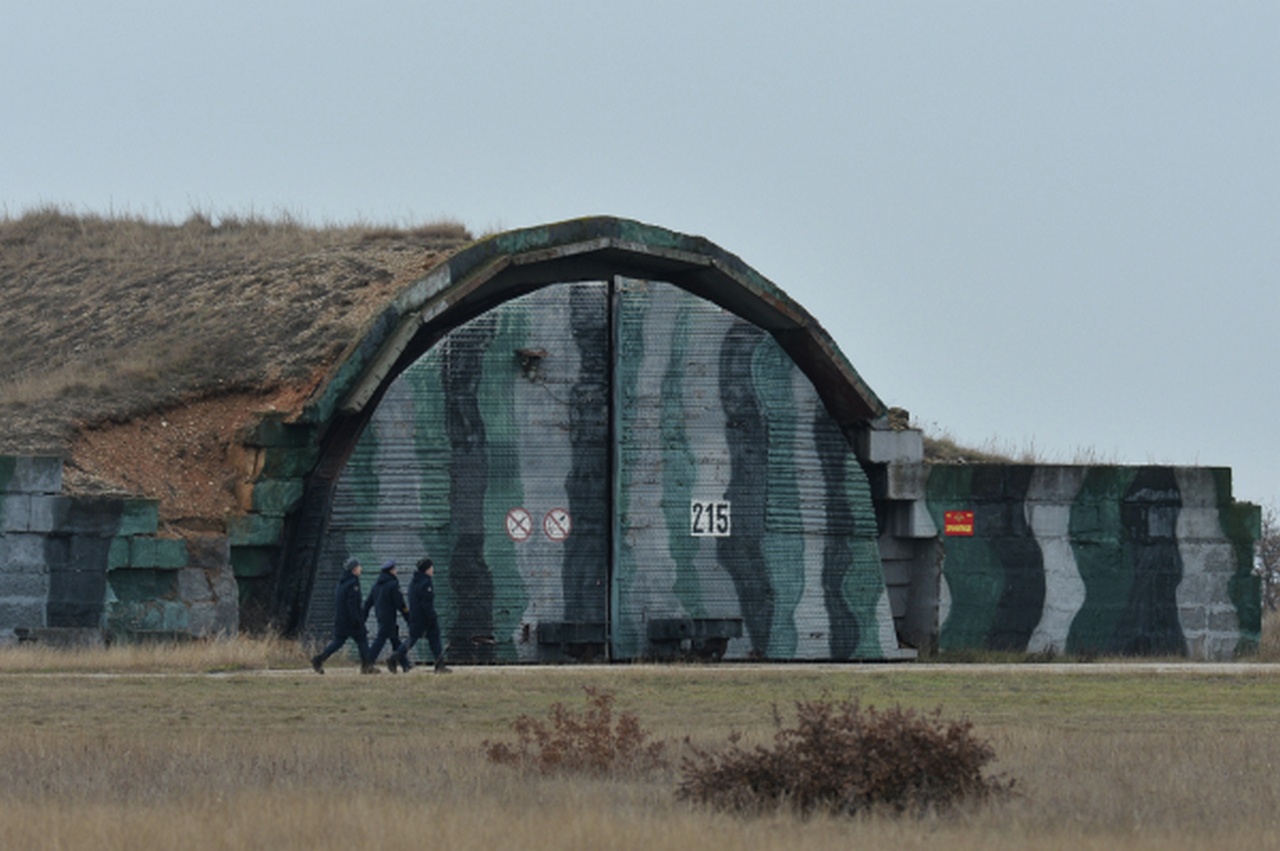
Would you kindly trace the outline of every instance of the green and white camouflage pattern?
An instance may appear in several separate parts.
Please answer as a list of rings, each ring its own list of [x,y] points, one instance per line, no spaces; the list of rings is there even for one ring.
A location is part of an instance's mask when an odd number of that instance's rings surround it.
[[[454,329],[389,386],[337,483],[308,618],[308,632],[323,634],[331,615],[327,602],[341,562],[352,554],[371,566],[392,558],[406,565],[429,553],[437,563],[438,606],[451,657],[481,661],[538,661],[604,653],[614,659],[637,659],[703,650],[730,658],[807,659],[896,659],[899,653],[878,554],[875,514],[867,476],[810,382],[768,333],[715,305],[670,284],[618,278],[612,282],[559,284],[513,299]]]
[[[1258,507],[1232,501],[1229,469],[1168,467],[983,465],[934,467],[928,477],[928,507],[940,531],[947,511],[973,511],[973,537],[944,535],[943,591],[939,613],[941,650],[989,649],[1048,654],[1182,656],[1203,660],[1224,660],[1256,650],[1261,626],[1260,588],[1253,572],[1253,543],[1259,535]]]

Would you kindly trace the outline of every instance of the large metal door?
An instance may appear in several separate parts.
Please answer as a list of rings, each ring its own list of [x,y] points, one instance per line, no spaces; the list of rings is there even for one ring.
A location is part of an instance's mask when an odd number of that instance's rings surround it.
[[[810,382],[768,333],[702,298],[666,283],[620,279],[611,282],[555,284],[500,305],[449,333],[389,386],[337,483],[309,614],[309,631],[318,636],[331,624],[333,585],[344,559],[355,554],[366,566],[366,588],[380,562],[396,559],[403,583],[423,553],[437,561],[437,599],[451,656],[461,661],[544,661],[599,658],[632,659],[696,654],[740,658],[877,658],[895,644],[876,544],[875,522],[867,479]]]
[[[669,284],[622,279],[617,286],[615,323],[617,338],[614,415],[616,419],[615,543],[612,613],[613,649],[619,658],[692,655],[739,658],[810,659],[880,658],[896,644],[876,543],[877,530],[868,481],[852,450],[807,378],[767,332],[716,305]]]
[[[604,655],[607,629],[609,527],[608,286],[600,282],[554,285],[503,304],[453,330],[390,385],[338,481],[309,612],[309,631],[318,635],[332,621],[331,590],[344,560],[353,554],[366,565],[365,587],[382,561],[397,559],[403,584],[417,559],[428,553],[435,559],[438,608],[451,657],[460,661],[529,661]]]

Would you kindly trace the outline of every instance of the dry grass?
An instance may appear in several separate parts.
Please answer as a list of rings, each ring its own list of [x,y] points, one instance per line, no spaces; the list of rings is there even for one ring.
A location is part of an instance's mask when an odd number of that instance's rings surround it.
[[[208,395],[308,380],[353,341],[361,328],[398,288],[410,283],[444,254],[471,240],[460,223],[443,221],[404,229],[370,225],[312,228],[290,217],[222,216],[194,213],[181,224],[151,222],[133,217],[80,216],[51,207],[0,219],[0,335],[7,349],[0,365],[0,452],[61,452],[76,423],[119,420]]]
[[[1255,661],[1262,662],[1280,662],[1280,612],[1264,610],[1258,651],[1255,657]]]
[[[176,847],[206,849],[410,847],[503,848],[815,848],[1102,849],[1275,847],[1280,838],[1280,785],[1274,781],[1280,754],[1280,676],[1252,665],[1224,677],[1181,666],[1168,673],[1080,673],[1089,666],[1065,666],[1057,673],[1018,667],[1002,672],[905,666],[649,666],[557,668],[459,668],[454,675],[358,676],[353,668],[336,664],[324,678],[303,670],[191,676],[0,673],[0,765],[0,847],[29,849]],[[512,718],[578,699],[587,684],[607,689],[657,737],[676,744],[688,733],[705,746],[723,742],[729,730],[743,730],[744,742],[767,741],[773,730],[770,705],[825,693],[857,696],[865,705],[898,705],[969,718],[998,753],[993,769],[1017,780],[1020,797],[940,818],[730,817],[676,802],[674,771],[619,779],[513,772],[484,758],[483,742],[509,730]]]
[[[965,445],[946,429],[934,422],[924,423],[913,422],[912,427],[922,430],[924,446],[925,460],[931,463],[960,464],[1059,464],[1093,466],[1122,464],[1113,453],[1106,453],[1094,447],[1078,447],[1067,453],[1046,451],[1031,438],[1021,446],[993,436],[978,446]]]
[[[964,464],[991,464],[1034,463],[1034,459],[1030,459],[1026,453],[1018,453],[1006,447],[996,445],[993,441],[989,441],[982,447],[973,447],[964,445],[948,432],[935,424],[925,427],[915,424],[923,433],[925,460],[931,463]]]
[[[273,636],[237,637],[185,642],[131,643],[61,648],[37,644],[0,646],[0,673],[203,673],[276,669],[299,666],[298,643]]]

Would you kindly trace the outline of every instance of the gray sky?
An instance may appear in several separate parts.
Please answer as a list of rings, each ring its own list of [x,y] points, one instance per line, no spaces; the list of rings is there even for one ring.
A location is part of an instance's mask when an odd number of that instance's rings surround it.
[[[446,216],[479,233],[598,213],[626,217],[709,238],[771,279],[817,316],[873,390],[933,432],[1049,460],[1232,466],[1237,499],[1280,504],[1280,2],[665,2],[474,0],[467,2],[46,2],[0,7],[0,212],[15,216],[40,204],[181,221],[191,212],[296,216],[318,224],[359,220],[406,225]]]

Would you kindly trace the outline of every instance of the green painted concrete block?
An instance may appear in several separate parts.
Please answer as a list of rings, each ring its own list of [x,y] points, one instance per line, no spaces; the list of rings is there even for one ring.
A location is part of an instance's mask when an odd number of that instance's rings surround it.
[[[23,493],[0,496],[0,533],[29,531],[31,526],[31,509],[32,497]]]
[[[235,547],[256,546],[278,546],[282,538],[283,520],[279,517],[271,517],[260,514],[248,514],[232,518],[228,524],[228,536],[234,552]]]
[[[1232,470],[1228,468],[1209,468],[1214,481],[1218,505],[1225,507],[1232,506]]]
[[[254,446],[273,448],[278,447],[300,449],[308,447],[312,442],[316,432],[313,426],[282,422],[281,415],[267,415],[244,437],[244,443]]]
[[[137,536],[130,539],[130,567],[137,568],[176,569],[187,566],[188,556],[185,542],[178,539],[166,539],[143,536]]]
[[[49,494],[59,493],[62,488],[62,462],[59,458],[47,456],[0,456],[0,492],[38,493]]]
[[[116,537],[111,542],[108,554],[108,570],[113,570],[130,567],[131,563],[131,543],[128,537]]]
[[[238,578],[256,578],[270,575],[274,573],[278,547],[232,547],[231,552],[231,559],[234,575]]]
[[[253,489],[253,510],[266,516],[282,517],[294,508],[303,496],[304,484],[302,479],[283,479],[281,480],[266,480],[258,482]]]
[[[313,469],[318,459],[319,448],[310,446],[301,448],[268,448],[262,472],[263,479],[287,479],[302,478]]]
[[[153,568],[156,559],[155,548],[155,539],[146,537],[130,538],[130,545],[129,564],[131,568]]]
[[[138,611],[137,623],[139,631],[156,632],[164,629],[164,615],[162,609],[157,605],[148,605]]]
[[[109,585],[118,602],[125,608],[132,604],[148,604],[158,600],[171,598],[176,595],[177,574],[173,571],[149,569],[115,571],[109,575]],[[160,628],[158,624],[150,628]]]
[[[190,623],[190,612],[187,606],[180,602],[166,602],[161,605],[162,630],[178,633],[188,631]]]
[[[35,531],[94,537],[113,537],[119,534],[120,519],[124,509],[124,500],[110,497],[34,496],[31,502],[30,528]]]
[[[154,534],[158,528],[158,502],[154,500],[134,499],[125,500],[118,533],[123,536]]]
[[[1230,537],[1247,539],[1251,541],[1258,541],[1262,536],[1262,519],[1260,506],[1249,503],[1236,503],[1222,510],[1223,520]]]

